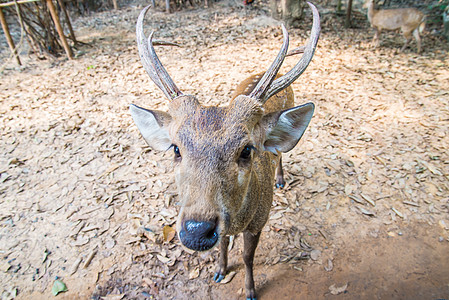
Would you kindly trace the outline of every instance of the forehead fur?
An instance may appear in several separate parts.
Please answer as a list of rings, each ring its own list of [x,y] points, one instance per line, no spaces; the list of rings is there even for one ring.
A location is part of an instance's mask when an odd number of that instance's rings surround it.
[[[187,150],[191,157],[215,159],[224,161],[231,157],[245,145],[251,141],[251,133],[256,123],[261,119],[263,110],[261,104],[255,100],[245,96],[240,96],[235,99],[226,107],[208,107],[200,105],[194,97],[187,96],[174,99],[170,106],[169,113],[173,116],[174,122],[171,134],[175,142]]]

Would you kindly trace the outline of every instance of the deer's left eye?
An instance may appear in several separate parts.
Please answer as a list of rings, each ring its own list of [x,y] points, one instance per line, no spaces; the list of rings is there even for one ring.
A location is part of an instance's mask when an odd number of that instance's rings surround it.
[[[252,149],[253,149],[253,147],[248,145],[248,146],[245,147],[242,151],[240,155],[240,159],[242,159],[246,160],[250,158]]]
[[[175,159],[179,159],[181,158],[181,154],[179,149],[178,146],[174,145],[173,144],[174,156],[175,154]]]

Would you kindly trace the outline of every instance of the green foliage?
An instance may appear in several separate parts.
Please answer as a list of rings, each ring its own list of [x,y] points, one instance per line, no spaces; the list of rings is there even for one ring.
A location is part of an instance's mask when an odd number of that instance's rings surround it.
[[[449,0],[440,0],[440,1],[432,3],[428,6],[428,9],[431,11],[435,10],[443,12],[449,5]]]
[[[65,284],[65,283],[58,279],[56,281],[55,279],[52,289],[52,294],[55,296],[59,294],[60,292],[64,292],[68,290],[66,285]]]
[[[435,1],[430,4],[429,4],[427,8],[429,12],[427,15],[427,23],[433,24],[440,25],[443,23],[443,13],[449,9],[449,0],[442,0],[438,1]]]

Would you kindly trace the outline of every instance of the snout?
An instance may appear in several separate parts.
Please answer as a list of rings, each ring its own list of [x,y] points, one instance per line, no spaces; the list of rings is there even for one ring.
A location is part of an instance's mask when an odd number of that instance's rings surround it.
[[[179,233],[179,237],[183,245],[188,248],[197,251],[205,251],[211,249],[217,242],[219,238],[218,227],[218,221],[204,221],[188,220],[183,223],[183,225]]]

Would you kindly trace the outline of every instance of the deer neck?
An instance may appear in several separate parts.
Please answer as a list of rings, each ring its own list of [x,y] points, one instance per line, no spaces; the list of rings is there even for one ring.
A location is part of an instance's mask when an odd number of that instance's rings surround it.
[[[369,22],[372,23],[372,21],[376,12],[375,8],[374,7],[374,1],[371,1],[368,5],[368,14],[367,12]]]

